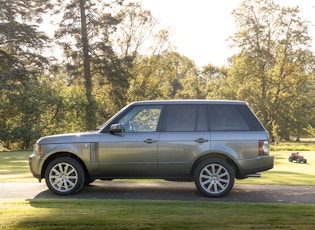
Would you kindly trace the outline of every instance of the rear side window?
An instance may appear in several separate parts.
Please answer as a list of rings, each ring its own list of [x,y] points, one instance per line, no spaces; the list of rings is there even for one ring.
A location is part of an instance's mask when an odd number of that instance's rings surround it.
[[[209,109],[210,129],[213,131],[249,131],[250,129],[249,125],[247,123],[242,115],[235,105],[213,105],[209,106],[210,110]]]
[[[163,131],[170,132],[185,132],[204,131],[208,131],[208,129],[207,108],[205,105],[170,105],[167,107],[163,126]]]

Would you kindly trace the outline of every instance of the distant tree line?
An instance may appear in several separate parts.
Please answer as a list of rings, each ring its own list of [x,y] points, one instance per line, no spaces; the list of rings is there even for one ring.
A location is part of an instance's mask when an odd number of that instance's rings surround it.
[[[313,136],[315,125],[314,101],[315,95],[314,55],[311,51],[311,38],[308,33],[310,22],[302,20],[299,7],[283,7],[270,0],[244,0],[232,13],[235,19],[236,31],[228,40],[235,54],[229,58],[227,66],[214,66],[210,63],[199,69],[193,61],[177,52],[170,40],[173,32],[169,29],[160,29],[158,22],[148,10],[143,9],[140,3],[126,3],[122,0],[99,1],[95,0],[0,0],[0,140],[2,145],[8,148],[29,149],[39,137],[58,133],[92,130],[100,125],[125,105],[136,100],[179,99],[222,99],[247,101],[269,131],[273,140]],[[51,20],[53,35],[48,36],[49,31],[42,29],[46,20]]]

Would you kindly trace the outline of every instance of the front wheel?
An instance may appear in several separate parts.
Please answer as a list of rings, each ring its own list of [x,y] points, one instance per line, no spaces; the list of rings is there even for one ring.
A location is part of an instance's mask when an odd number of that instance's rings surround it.
[[[82,188],[84,183],[85,179],[84,171],[81,165],[75,160],[69,157],[62,157],[56,159],[49,163],[45,171],[45,177],[46,183],[50,190],[56,194],[61,195],[67,195],[72,194],[76,192]]]
[[[225,195],[230,192],[234,185],[235,175],[233,168],[225,161],[221,159],[214,158],[210,158],[201,162],[196,168],[194,174],[194,179],[196,186],[200,192],[207,196],[212,197],[221,197]]]

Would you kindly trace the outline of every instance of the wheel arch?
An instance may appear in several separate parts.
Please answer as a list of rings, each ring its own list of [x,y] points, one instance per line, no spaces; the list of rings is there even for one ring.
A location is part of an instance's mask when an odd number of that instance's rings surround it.
[[[225,154],[216,152],[212,152],[214,153],[208,153],[198,158],[194,163],[191,170],[190,174],[193,178],[194,172],[195,170],[198,165],[203,161],[210,158],[216,158],[221,159],[225,161],[230,164],[234,171],[235,175],[236,178],[240,177],[240,172],[239,168],[233,159]]]
[[[89,173],[86,166],[82,160],[81,158],[74,154],[69,152],[58,152],[51,155],[47,158],[43,164],[41,171],[41,178],[45,178],[45,173],[46,169],[49,164],[49,163],[58,158],[63,157],[69,157],[75,160],[81,165],[83,169],[85,174],[85,178],[87,178],[89,177]]]

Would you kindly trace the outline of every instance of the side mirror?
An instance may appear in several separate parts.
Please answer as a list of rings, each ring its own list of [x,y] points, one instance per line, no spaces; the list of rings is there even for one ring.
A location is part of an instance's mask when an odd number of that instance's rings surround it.
[[[110,127],[109,132],[112,134],[121,133],[123,132],[123,128],[121,124],[112,124]]]

